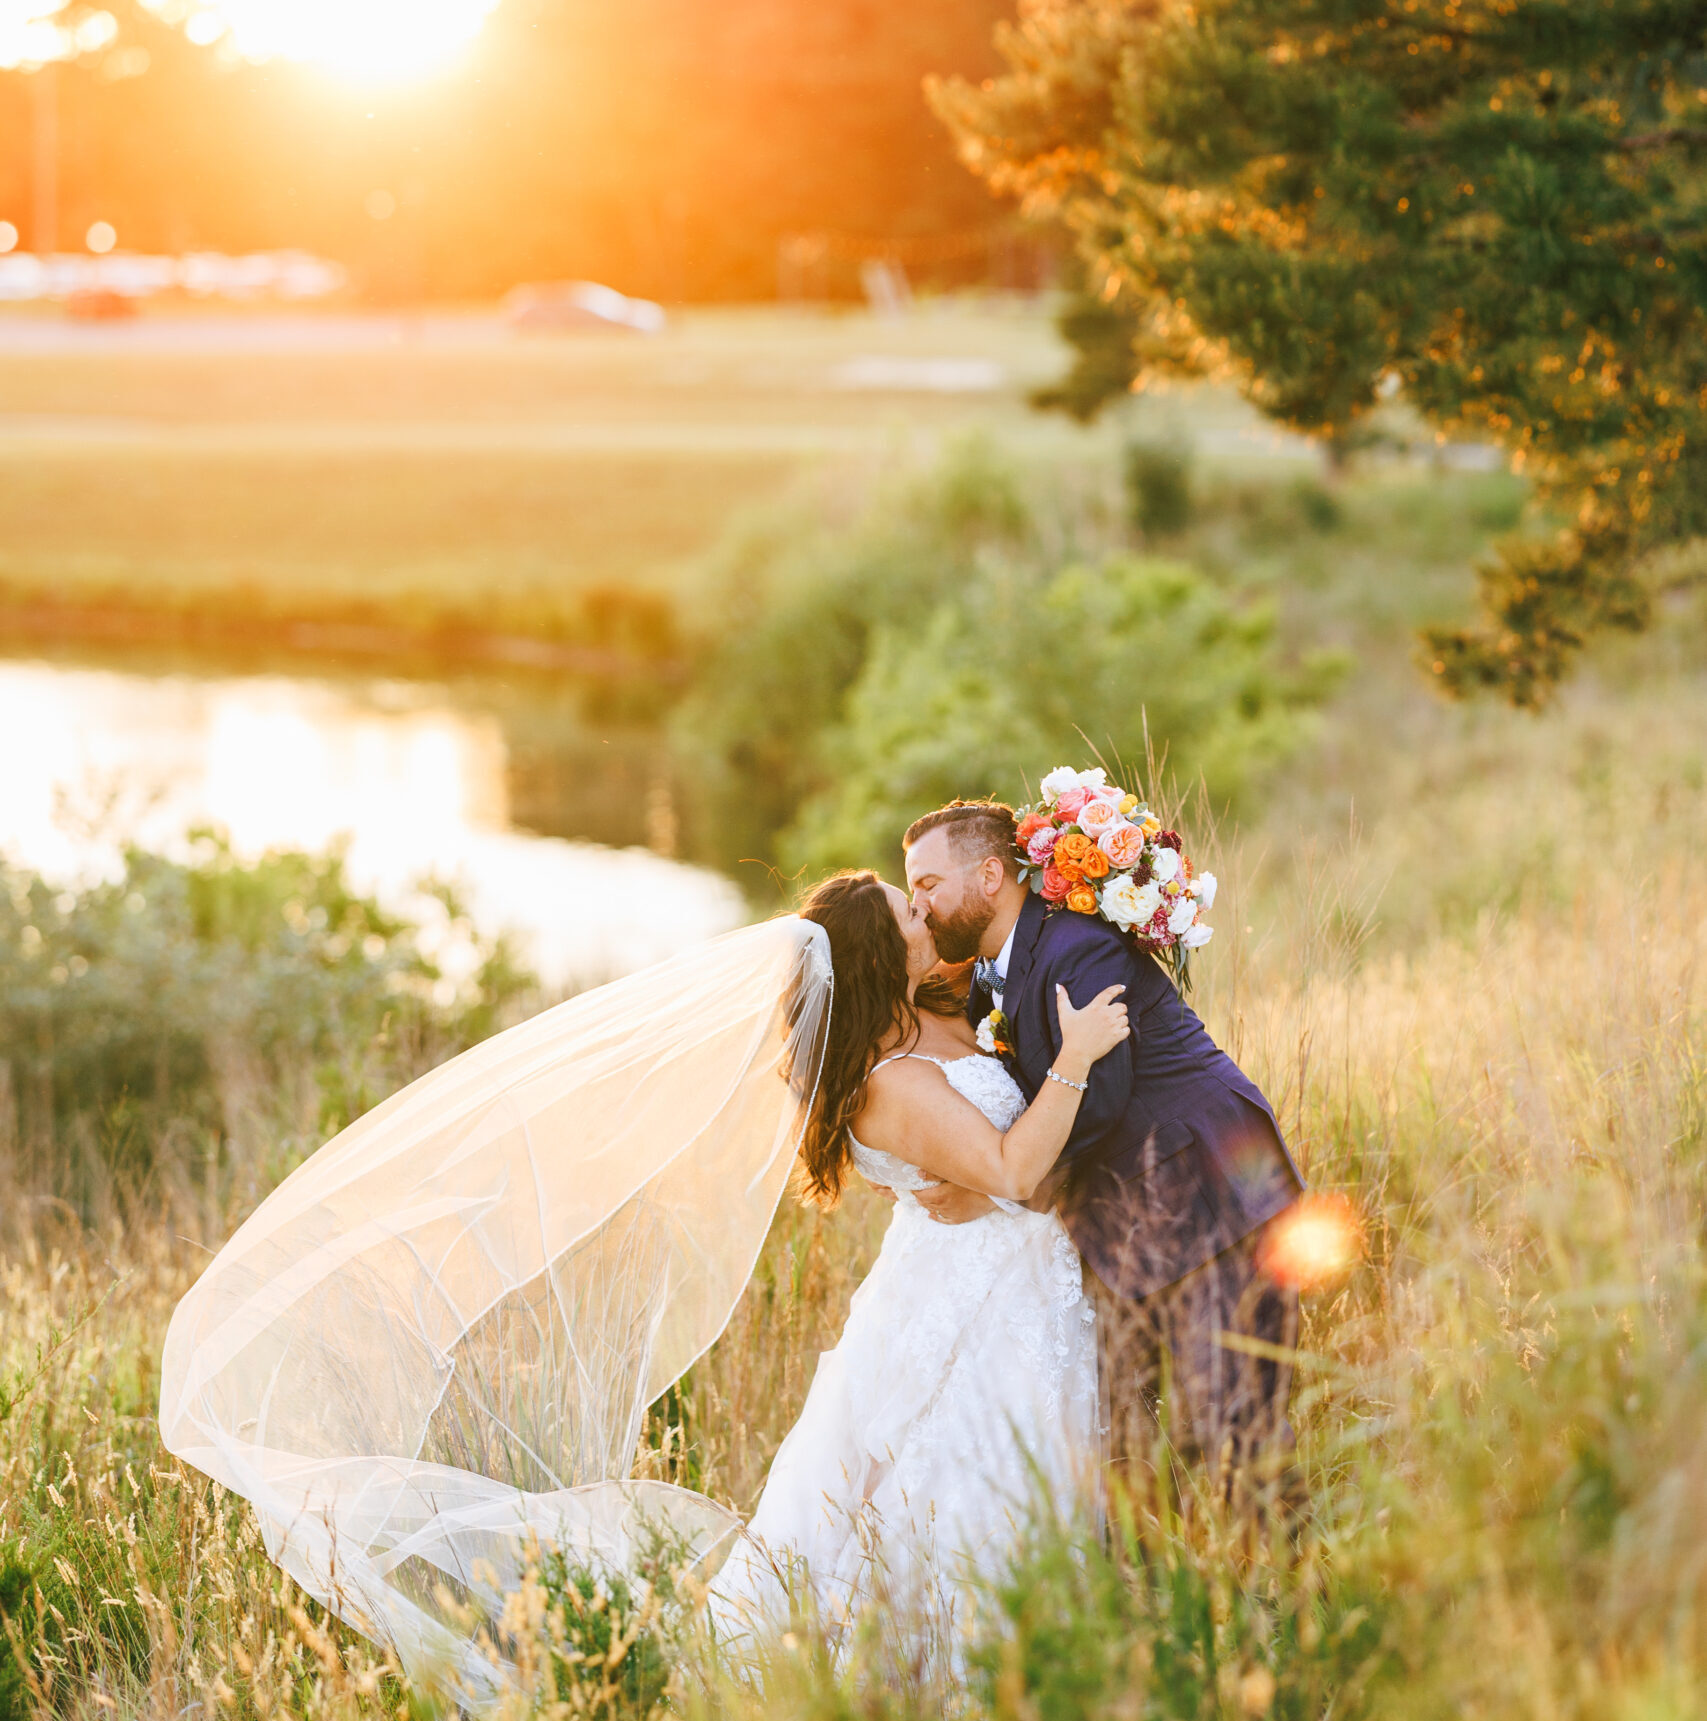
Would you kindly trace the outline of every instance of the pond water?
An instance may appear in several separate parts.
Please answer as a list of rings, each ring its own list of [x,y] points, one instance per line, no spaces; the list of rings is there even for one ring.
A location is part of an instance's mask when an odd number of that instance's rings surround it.
[[[40,661],[0,661],[0,853],[57,880],[80,882],[115,872],[126,841],[172,854],[196,826],[223,830],[237,853],[343,847],[352,883],[395,908],[431,919],[434,907],[418,888],[427,878],[453,883],[476,926],[489,935],[507,933],[550,988],[567,988],[621,975],[748,919],[736,887],[718,875],[672,858],[676,823],[668,761],[656,737],[585,728],[568,697],[398,682],[345,682],[288,676],[161,673]]]

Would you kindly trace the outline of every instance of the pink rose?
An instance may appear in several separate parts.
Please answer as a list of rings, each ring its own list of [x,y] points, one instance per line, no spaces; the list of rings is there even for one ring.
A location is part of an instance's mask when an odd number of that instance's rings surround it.
[[[1066,820],[1076,820],[1080,812],[1092,797],[1091,790],[1081,787],[1076,787],[1063,793],[1056,804],[1056,813],[1059,818]]]
[[[1119,869],[1130,869],[1137,865],[1142,856],[1144,845],[1142,830],[1122,818],[1107,827],[1098,838],[1098,846],[1108,859],[1112,867]]]
[[[1093,797],[1080,809],[1077,821],[1081,829],[1095,840],[1119,818],[1117,808],[1105,798]]]
[[[1045,901],[1053,903],[1063,901],[1071,887],[1071,883],[1059,869],[1050,864],[1043,871],[1041,893]]]
[[[1047,824],[1033,833],[1027,844],[1026,850],[1029,861],[1037,865],[1045,865],[1052,857],[1057,836],[1054,826]]]

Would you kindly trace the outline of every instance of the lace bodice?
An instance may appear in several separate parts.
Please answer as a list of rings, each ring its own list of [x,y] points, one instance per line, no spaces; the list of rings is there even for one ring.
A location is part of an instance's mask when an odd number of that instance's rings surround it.
[[[921,1053],[898,1054],[937,1064],[952,1088],[976,1106],[997,1130],[1007,1132],[1026,1109],[1024,1093],[999,1060],[978,1053],[951,1060],[933,1059]],[[868,1181],[903,1193],[930,1187],[937,1180],[898,1156],[865,1146],[850,1134],[854,1166]]]
[[[963,1683],[962,1630],[980,1617],[990,1586],[1009,1570],[1040,1485],[1064,1520],[1071,1520],[1098,1476],[1099,1406],[1095,1318],[1084,1292],[1082,1263],[1058,1216],[1009,1205],[970,1224],[939,1224],[912,1193],[930,1180],[915,1165],[856,1143],[852,1155],[862,1174],[897,1190],[895,1209],[871,1272],[854,1293],[841,1341],[821,1358],[801,1417],[778,1453],[748,1534],[713,1581],[710,1604],[720,1641],[736,1644],[779,1636],[799,1613],[794,1571],[810,1584],[839,1660],[870,1605],[873,1627],[922,1665],[941,1665],[957,1686]],[[1022,1115],[1025,1098],[999,1061],[976,1055],[936,1062],[953,1088],[1004,1131]]]

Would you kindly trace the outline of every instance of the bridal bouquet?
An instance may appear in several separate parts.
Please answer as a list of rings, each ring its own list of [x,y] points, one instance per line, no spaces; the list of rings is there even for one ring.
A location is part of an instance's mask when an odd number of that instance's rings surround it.
[[[1211,940],[1212,930],[1202,918],[1214,903],[1217,881],[1212,873],[1196,871],[1183,851],[1180,835],[1165,828],[1136,795],[1108,782],[1103,768],[1080,772],[1063,766],[1043,777],[1039,802],[1019,810],[1017,835],[1021,878],[1052,907],[1104,917],[1184,980],[1186,954]]]

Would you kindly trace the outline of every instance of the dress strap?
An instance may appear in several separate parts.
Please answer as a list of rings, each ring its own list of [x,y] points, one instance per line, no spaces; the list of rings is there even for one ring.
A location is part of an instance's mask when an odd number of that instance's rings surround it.
[[[873,1074],[888,1063],[908,1058],[914,1058],[924,1061],[931,1062],[939,1067],[943,1067],[943,1061],[925,1054],[913,1052],[892,1054],[873,1065],[869,1074]]]

